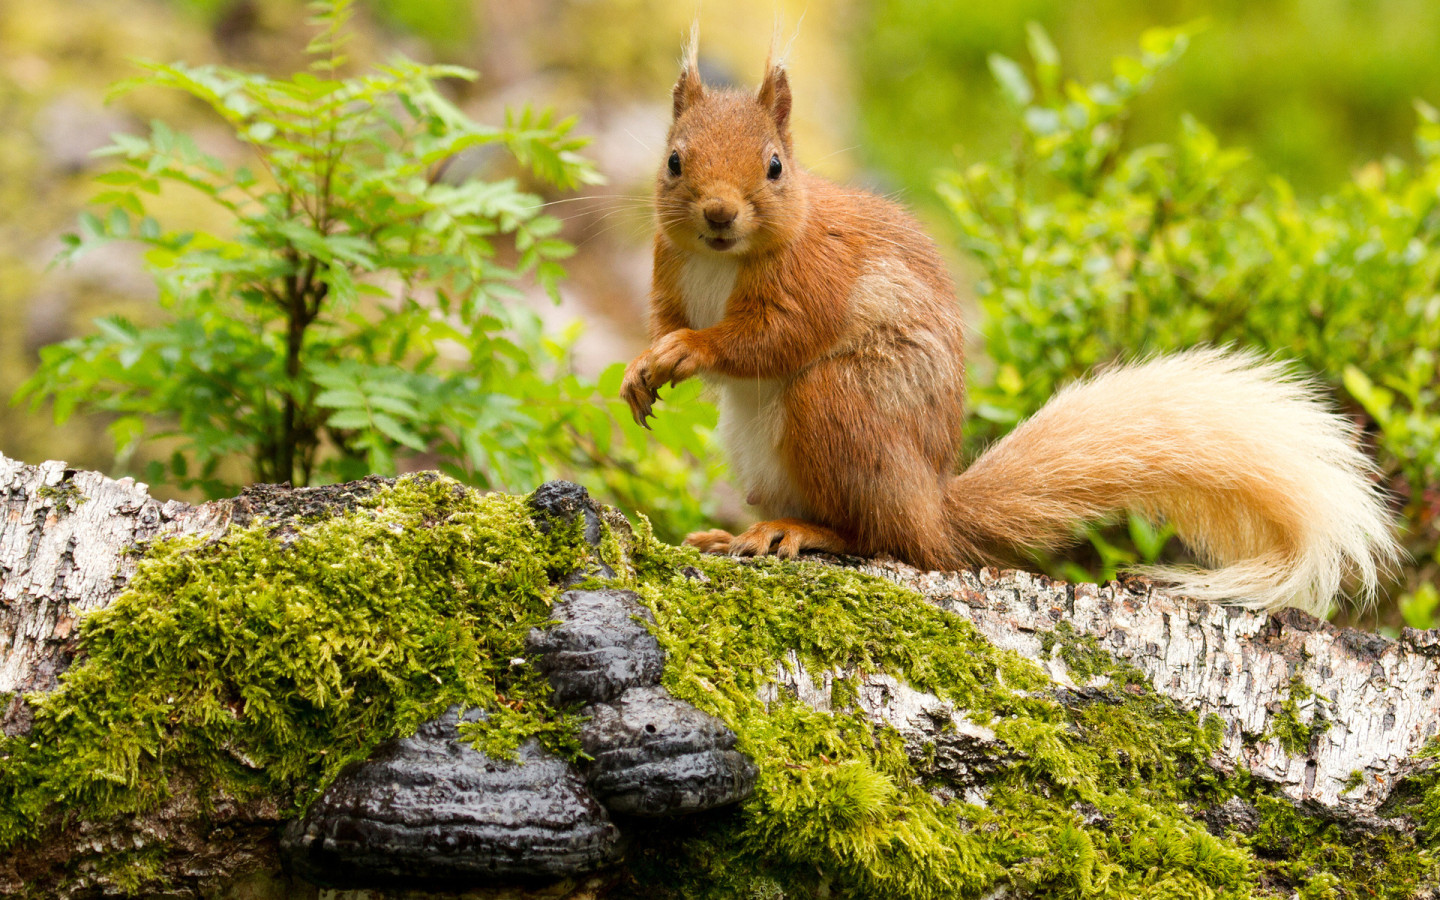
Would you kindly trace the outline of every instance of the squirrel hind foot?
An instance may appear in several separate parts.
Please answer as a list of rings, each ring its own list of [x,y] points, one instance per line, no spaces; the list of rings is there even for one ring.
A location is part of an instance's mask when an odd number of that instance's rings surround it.
[[[801,551],[810,550],[837,553],[847,552],[848,544],[839,534],[826,527],[791,518],[758,522],[741,534],[733,536],[726,532],[717,530],[697,533],[687,537],[685,543],[699,548],[704,552],[728,553],[734,556],[756,556],[773,555],[785,559],[795,558]]]

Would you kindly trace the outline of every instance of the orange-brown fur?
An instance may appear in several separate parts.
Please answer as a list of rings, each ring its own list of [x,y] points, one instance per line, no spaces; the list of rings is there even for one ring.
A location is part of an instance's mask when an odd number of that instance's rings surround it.
[[[930,239],[899,205],[813,176],[795,164],[789,128],[791,98],[786,73],[772,65],[756,94],[704,87],[692,56],[674,90],[674,118],[657,182],[650,348],[628,366],[622,392],[642,425],[662,385],[698,375],[713,381],[735,414],[729,449],[754,475],[750,498],[768,518],[737,537],[716,529],[686,539],[706,551],[791,556],[806,549],[894,556],[923,568],[941,569],[1012,559],[1017,550],[1066,544],[1079,523],[1129,508],[1170,519],[1196,551],[1233,579],[1161,571],[1201,597],[1209,590],[1246,591],[1262,605],[1290,602],[1255,582],[1270,579],[1315,609],[1334,592],[1331,569],[1357,570],[1372,590],[1375,568],[1395,558],[1394,544],[1358,456],[1345,455],[1345,427],[1278,369],[1241,356],[1201,352],[1117,372],[1067,392],[957,477],[963,404],[962,326],[950,279]],[[1294,453],[1267,456],[1267,420],[1216,425],[1202,383],[1212,379],[1227,392],[1254,390],[1256,420],[1293,417],[1302,433]],[[1307,536],[1303,519],[1318,514],[1313,499],[1286,497],[1330,477],[1352,519],[1338,536]],[[1177,390],[1146,400],[1148,386],[1168,376]],[[1113,413],[1132,423],[1109,434]],[[1296,480],[1284,472],[1295,458]]]

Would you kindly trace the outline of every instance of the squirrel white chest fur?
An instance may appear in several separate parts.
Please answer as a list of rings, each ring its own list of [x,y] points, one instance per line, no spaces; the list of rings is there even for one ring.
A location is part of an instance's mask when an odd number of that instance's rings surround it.
[[[733,257],[690,254],[680,269],[680,289],[686,315],[691,328],[699,330],[712,327],[724,317],[728,300],[738,280],[740,262]]]
[[[798,515],[803,513],[779,452],[787,417],[783,399],[784,382],[771,379],[736,379],[712,374],[705,379],[718,393],[720,442],[727,452],[738,485],[747,493],[748,502],[762,507],[770,515]],[[680,271],[680,292],[688,321],[695,330],[712,327],[722,319],[739,275],[739,261],[723,256],[694,255],[686,260]]]

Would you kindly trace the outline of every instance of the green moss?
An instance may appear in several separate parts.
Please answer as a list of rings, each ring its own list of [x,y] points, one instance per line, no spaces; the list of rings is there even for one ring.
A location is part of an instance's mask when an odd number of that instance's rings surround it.
[[[626,554],[618,535],[610,525],[602,520],[601,525],[601,534],[597,554],[600,561],[611,567],[612,571],[621,572],[626,569]]]
[[[1077,632],[1069,622],[1060,621],[1053,630],[1039,635],[1044,655],[1058,655],[1065,664],[1073,681],[1082,686],[1099,679],[1106,679],[1110,684],[1118,686],[1148,686],[1148,680],[1138,668],[1116,658],[1101,647],[1095,635]]]
[[[43,486],[36,490],[36,496],[42,499],[50,501],[57,514],[62,517],[74,511],[89,500],[75,483],[67,480],[57,485],[49,485]]]
[[[211,541],[189,537],[150,545],[127,591],[106,609],[81,620],[81,658],[54,693],[31,696],[36,721],[27,739],[0,741],[0,846],[9,846],[63,819],[101,819],[150,809],[167,795],[174,772],[196,772],[204,787],[245,796],[270,795],[292,810],[300,809],[349,761],[365,757],[380,741],[406,734],[453,703],[493,710],[496,729],[474,728],[473,738],[501,753],[526,734],[538,733],[561,751],[573,749],[573,724],[545,705],[548,688],[530,666],[515,666],[528,628],[546,621],[554,577],[574,569],[586,555],[572,528],[543,535],[532,525],[523,497],[477,496],[447,480],[412,477],[366,501],[367,509],[308,525],[288,544],[272,539],[264,522]]]
[[[1300,720],[1299,703],[1315,697],[1314,693],[1297,674],[1289,682],[1286,699],[1281,702],[1279,711],[1273,717],[1264,738],[1277,740],[1288,754],[1297,755],[1307,753],[1318,737],[1328,730],[1331,724],[1324,711],[1323,702],[1317,698],[1311,721],[1307,724]]]
[[[89,871],[85,873],[95,879],[114,886],[124,896],[141,896],[155,889],[163,880],[163,866],[165,850],[160,844],[140,849],[111,850],[89,862]]]
[[[1353,900],[1357,898],[1380,898],[1384,900],[1405,900],[1420,895],[1420,888],[1433,885],[1437,876],[1435,857],[1429,847],[1418,845],[1412,836],[1387,831],[1347,832],[1337,824],[1302,815],[1288,800],[1257,791],[1250,798],[1260,815],[1259,829],[1241,842],[1263,862],[1263,883],[1280,893],[1327,900]]]
[[[1432,738],[1417,756],[1425,762],[1415,773],[1395,787],[1379,814],[1388,816],[1405,815],[1417,822],[1419,835],[1425,846],[1432,848],[1440,844],[1440,765],[1432,761],[1440,757],[1440,738]]]
[[[1219,719],[1200,720],[1155,694],[1138,671],[1116,663],[1098,644],[1063,625],[1047,643],[1081,684],[1106,686],[1059,691],[1038,665],[992,646],[970,625],[890,582],[814,562],[732,561],[659,544],[644,523],[631,538],[606,528],[600,554],[655,612],[670,691],[727,721],[761,771],[756,793],[742,807],[638,832],[629,857],[630,893],[637,898],[982,897],[1003,889],[1015,896],[1109,898],[1244,898],[1309,891],[1307,896],[1368,897],[1357,885],[1414,884],[1428,876],[1429,857],[1402,839],[1379,839],[1358,849],[1280,801],[1268,803],[1243,773],[1225,781],[1206,764],[1222,740]],[[414,477],[368,499],[366,509],[313,522],[279,543],[264,522],[211,541],[175,540],[149,546],[127,593],[81,625],[83,656],[53,694],[34,698],[37,724],[27,740],[0,742],[0,839],[9,846],[63,820],[100,819],[149,809],[166,797],[177,771],[202,780],[197,793],[273,798],[294,815],[348,762],[455,703],[488,709],[489,717],[464,731],[482,750],[503,756],[531,734],[563,753],[574,755],[575,719],[547,706],[548,688],[521,658],[525,632],[547,619],[554,579],[592,561],[575,528],[538,532],[521,497],[477,496],[445,480]],[[924,776],[897,733],[854,712],[862,675],[882,671],[945,699],[994,732],[1002,748],[974,792]],[[782,692],[768,706],[760,701],[792,651],[813,678],[840,668],[852,674],[832,680],[832,713],[812,709]],[[1255,836],[1209,834],[1192,812],[1237,794],[1261,805],[1265,826]],[[112,881],[153,889],[161,847],[128,861],[117,859]]]

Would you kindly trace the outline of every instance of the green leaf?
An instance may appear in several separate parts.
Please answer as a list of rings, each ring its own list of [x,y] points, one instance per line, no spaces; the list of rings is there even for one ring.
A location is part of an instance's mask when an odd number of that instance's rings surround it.
[[[333,414],[326,419],[326,426],[333,429],[368,429],[372,427],[370,415],[365,409],[344,408]]]
[[[1133,514],[1128,517],[1129,534],[1139,553],[1141,561],[1148,564],[1157,561],[1170,537],[1174,535],[1173,527],[1167,526],[1158,529],[1143,516]]]
[[[277,129],[274,123],[267,121],[257,121],[247,128],[244,135],[247,140],[257,143],[264,143],[272,139],[277,134]]]
[[[1000,54],[991,54],[988,58],[988,65],[1003,94],[1010,103],[1017,107],[1026,107],[1033,99],[1033,90],[1021,67],[1014,61]]]
[[[600,396],[609,398],[618,396],[622,385],[626,364],[622,362],[610,365],[600,375],[596,390]]]
[[[1166,28],[1154,28],[1143,32],[1140,39],[1141,49],[1146,55],[1159,61],[1172,59],[1183,52],[1188,41],[1188,33],[1186,29]]]
[[[1026,22],[1027,47],[1036,66],[1037,80],[1046,93],[1054,93],[1059,81],[1060,56],[1045,30],[1037,21]]]
[[[366,397],[357,390],[344,388],[325,390],[316,396],[314,402],[319,406],[334,409],[362,409],[366,407]]]
[[[1390,391],[1376,386],[1359,368],[1353,365],[1347,365],[1344,370],[1343,378],[1346,389],[1365,409],[1378,419],[1384,419],[1388,417],[1392,407],[1394,396]]]
[[[374,427],[382,433],[393,440],[414,450],[424,452],[427,448],[425,440],[419,435],[388,414],[383,412],[373,413],[372,420]]]
[[[407,400],[385,395],[371,395],[368,400],[371,408],[395,414],[411,420],[421,418],[421,414],[413,403]]]
[[[82,238],[89,239],[104,237],[106,233],[104,224],[97,216],[88,211],[82,211],[79,216],[79,224]]]
[[[1418,629],[1431,629],[1437,626],[1436,610],[1440,608],[1440,592],[1434,584],[1427,583],[1419,586],[1415,591],[1400,598],[1398,605],[1406,625]]]
[[[144,419],[137,415],[127,415],[119,418],[112,422],[107,429],[110,433],[114,441],[116,455],[122,459],[130,457],[138,446],[146,431],[146,425]]]

